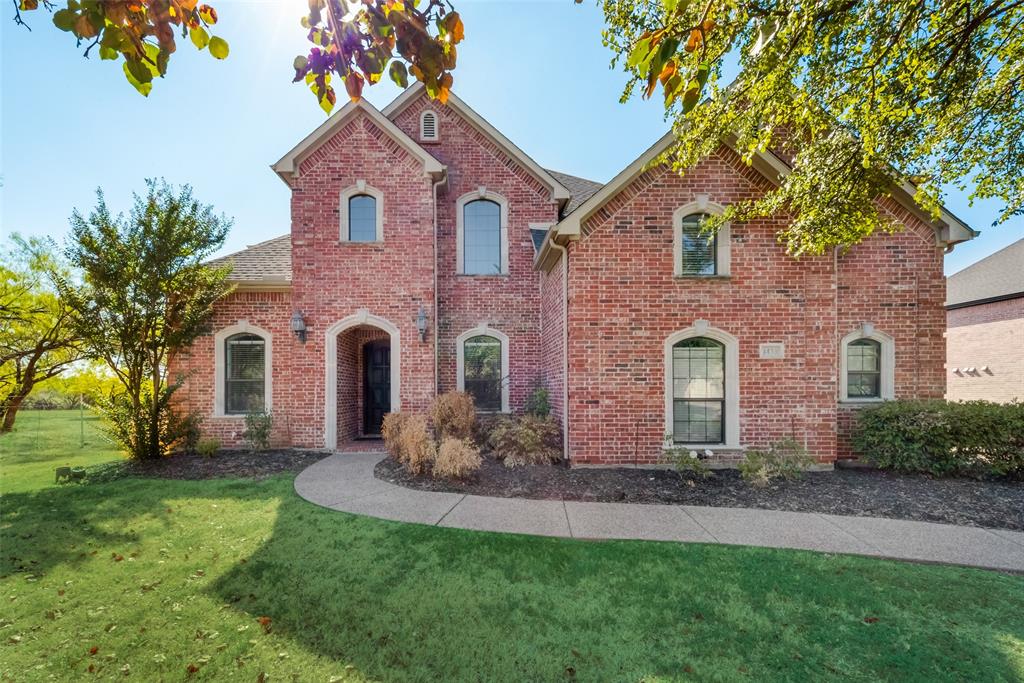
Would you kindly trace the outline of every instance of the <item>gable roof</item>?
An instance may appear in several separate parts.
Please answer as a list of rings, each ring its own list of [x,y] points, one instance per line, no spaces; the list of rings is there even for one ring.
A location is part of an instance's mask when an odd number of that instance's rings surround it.
[[[549,173],[567,188],[571,194],[570,200],[563,209],[563,215],[567,215],[577,208],[599,190],[604,185],[601,183],[555,171],[550,169],[546,169]]]
[[[376,125],[410,153],[422,162],[425,172],[439,178],[444,175],[447,168],[431,155],[421,146],[406,134],[364,98],[356,102],[349,102],[336,112],[271,167],[289,186],[294,178],[298,177],[301,161],[327,141],[353,117],[361,112],[368,116]]]
[[[1024,297],[1024,239],[1020,239],[1006,247],[955,273],[947,278],[947,307],[955,308],[1009,298]]]
[[[285,287],[290,285],[292,279],[291,256],[291,239],[289,234],[248,246],[244,250],[211,260],[210,265],[232,264],[233,268],[227,280],[241,287]]]
[[[675,143],[674,131],[668,131],[657,141],[611,180],[588,198],[549,230],[548,239],[535,258],[535,268],[546,270],[556,261],[557,253],[553,252],[548,243],[553,239],[562,244],[579,238],[583,222],[595,213],[622,190],[649,168],[654,161]],[[892,187],[892,197],[914,215],[935,229],[937,242],[941,245],[948,246],[971,239],[979,234],[943,207],[940,207],[940,218],[936,221],[913,200],[914,188],[908,181]],[[774,184],[778,185],[792,170],[791,166],[769,150],[755,153],[751,165]],[[735,151],[735,139],[729,138],[722,142]]]
[[[569,202],[572,194],[562,183],[549,172],[538,165],[535,161],[453,93],[449,97],[446,106],[454,110],[480,132],[489,138],[536,177],[540,181],[551,189],[552,197],[561,206]],[[408,88],[382,110],[383,115],[393,120],[419,96],[426,89],[422,83],[416,83]]]

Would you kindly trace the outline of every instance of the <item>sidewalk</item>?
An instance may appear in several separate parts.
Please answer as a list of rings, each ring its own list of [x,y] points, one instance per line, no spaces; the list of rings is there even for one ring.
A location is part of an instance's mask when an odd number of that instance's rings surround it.
[[[1024,572],[1024,532],[888,519],[752,509],[535,500],[476,496],[464,494],[418,491],[381,481],[373,476],[374,465],[383,457],[380,453],[333,454],[302,471],[295,479],[295,490],[303,499],[331,509],[397,521],[475,530],[588,539],[632,539],[729,544],[800,549],[962,565]]]

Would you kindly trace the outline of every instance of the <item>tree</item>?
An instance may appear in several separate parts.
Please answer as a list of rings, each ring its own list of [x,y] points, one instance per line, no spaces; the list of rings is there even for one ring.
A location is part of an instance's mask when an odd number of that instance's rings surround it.
[[[97,191],[98,203],[86,219],[76,210],[71,218],[72,238],[66,251],[69,262],[81,272],[81,284],[61,279],[61,291],[73,307],[73,321],[91,355],[102,360],[119,381],[121,390],[102,403],[113,436],[133,458],[157,458],[166,454],[194,429],[194,420],[175,411],[171,401],[178,384],[169,380],[168,367],[174,353],[207,331],[213,303],[230,290],[225,281],[229,267],[211,267],[203,263],[223,244],[232,222],[196,200],[187,185],[178,190],[161,181],[147,180],[146,196],[135,195],[134,205],[128,217],[111,215],[101,191]]]
[[[0,434],[13,430],[18,411],[27,397],[41,384],[58,376],[81,357],[81,344],[70,323],[70,312],[65,302],[49,285],[47,274],[49,269],[57,267],[55,258],[43,241],[37,239],[25,241],[15,235],[12,239],[12,246],[4,256],[5,265],[0,266]]]
[[[647,98],[660,89],[679,142],[665,159],[682,173],[732,135],[747,162],[755,153],[773,149],[791,162],[792,171],[766,196],[731,206],[724,216],[708,219],[705,227],[713,229],[730,219],[748,219],[785,211],[794,219],[780,236],[792,254],[819,254],[832,247],[857,243],[878,229],[896,229],[879,211],[876,199],[889,193],[892,183],[912,182],[917,202],[937,216],[943,185],[969,190],[971,199],[999,198],[1006,204],[999,222],[1024,211],[1024,8],[1022,0],[825,0],[809,3],[792,0],[711,0],[699,3],[683,0],[603,0],[607,24],[605,41],[630,76],[623,100],[639,85]],[[734,56],[740,63],[740,75],[726,87],[720,83],[724,61]]]

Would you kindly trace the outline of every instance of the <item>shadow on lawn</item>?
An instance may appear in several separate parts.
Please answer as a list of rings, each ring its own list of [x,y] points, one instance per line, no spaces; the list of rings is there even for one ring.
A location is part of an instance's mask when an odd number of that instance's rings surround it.
[[[173,482],[134,479],[98,488],[64,488],[4,496],[5,534],[32,563],[22,570],[42,574],[58,564],[80,562],[83,548],[127,544],[137,540],[131,520],[160,514],[170,500],[215,498],[259,505],[276,496],[280,501],[272,533],[250,557],[225,571],[207,589],[215,600],[252,617],[271,617],[273,632],[335,663],[350,664],[370,678],[429,680],[635,680],[645,677],[795,679],[820,677],[958,679],[1018,679],[1024,660],[1024,583],[1020,578],[982,572],[784,551],[665,543],[587,542],[467,532],[385,522],[324,510],[296,497],[288,479],[261,482]],[[4,550],[3,574],[20,570]]]

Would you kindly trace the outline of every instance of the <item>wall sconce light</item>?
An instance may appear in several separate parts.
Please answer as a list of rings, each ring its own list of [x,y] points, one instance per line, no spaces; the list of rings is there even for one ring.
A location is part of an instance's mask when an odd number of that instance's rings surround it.
[[[427,329],[427,314],[425,308],[420,304],[416,320],[416,327],[419,332],[421,341],[425,341]]]
[[[307,330],[303,316],[300,310],[295,310],[291,318],[290,324],[292,332],[296,335],[300,342],[305,343]]]

